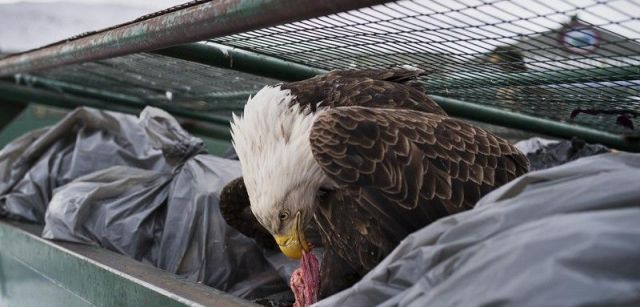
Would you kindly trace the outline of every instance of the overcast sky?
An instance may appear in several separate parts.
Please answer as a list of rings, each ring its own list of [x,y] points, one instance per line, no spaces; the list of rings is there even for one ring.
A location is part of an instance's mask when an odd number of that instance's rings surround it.
[[[88,3],[97,3],[120,4],[127,5],[144,7],[165,8],[173,6],[179,4],[184,3],[190,1],[180,0],[74,0],[63,1],[65,2],[76,3],[90,4]],[[31,0],[27,1],[19,0],[0,0],[0,3],[32,2],[62,2],[58,0]]]
[[[101,29],[132,20],[143,15],[151,13],[186,2],[185,0],[70,0],[64,1],[42,0],[21,1],[15,0],[0,0],[0,52],[16,52],[34,48],[61,40],[84,32]]]

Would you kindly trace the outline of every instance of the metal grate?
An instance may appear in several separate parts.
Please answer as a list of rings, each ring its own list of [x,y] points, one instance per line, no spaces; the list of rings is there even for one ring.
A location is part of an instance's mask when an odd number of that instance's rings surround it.
[[[86,63],[69,65],[35,73],[15,75],[19,84],[26,85],[138,107],[145,104],[152,104],[202,120],[210,120],[226,125],[228,112],[242,108],[248,94],[265,85],[279,82],[273,78],[295,80],[312,75],[322,70],[354,68],[381,68],[408,66],[424,69],[430,74],[423,80],[429,93],[455,115],[567,137],[578,133],[593,141],[601,141],[627,148],[630,140],[619,135],[640,137],[640,130],[635,123],[640,109],[640,0],[540,0],[536,1],[514,0],[404,0],[260,29],[211,39],[208,44],[192,44]],[[71,41],[69,47],[63,41],[53,48],[26,53],[5,61],[9,68],[31,71],[67,63],[70,57],[64,50],[71,48],[83,59],[100,58],[95,49]],[[116,55],[136,50],[146,37],[131,37],[119,50],[120,40],[110,41],[110,31],[96,33]],[[197,1],[190,5],[206,7],[227,2]],[[284,0],[264,6],[278,13]],[[532,116],[527,117],[495,110],[496,108]],[[571,122],[592,130],[556,123]],[[183,29],[176,25],[166,28],[161,26],[155,30]],[[276,15],[266,24],[275,24],[280,15]],[[258,13],[256,6],[242,12]],[[382,3],[374,0],[349,2],[368,3]],[[221,28],[235,25],[221,22]],[[176,17],[162,15],[166,20]]]
[[[20,85],[34,86],[59,92],[94,96],[108,102],[128,103],[134,106],[148,104],[161,107],[176,106],[188,110],[229,116],[230,111],[240,109],[249,94],[255,92],[267,84],[273,84],[279,81],[232,70],[219,68],[150,53],[139,53],[100,61],[71,65],[35,74],[19,74],[14,77]]]
[[[640,3],[631,0],[605,1],[582,0],[578,1],[478,0],[452,1],[413,0],[396,2],[214,39],[211,41],[269,55],[323,69],[362,68],[382,68],[406,65],[423,69],[431,74],[424,80],[430,94],[472,102],[559,121],[569,121],[572,111],[587,109],[590,114],[579,113],[572,122],[604,131],[632,136],[640,136],[637,127],[629,125],[640,110]]]

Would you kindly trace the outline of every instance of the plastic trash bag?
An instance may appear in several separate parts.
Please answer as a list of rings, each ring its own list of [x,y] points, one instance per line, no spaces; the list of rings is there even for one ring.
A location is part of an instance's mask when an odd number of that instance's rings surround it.
[[[0,215],[39,223],[43,223],[46,209],[54,189],[63,185],[78,177],[109,167],[118,165],[133,166],[149,170],[159,170],[168,169],[161,152],[153,148],[135,116],[87,108],[78,108],[70,113],[52,128],[45,128],[30,132],[7,145],[0,152]]]
[[[521,141],[514,145],[525,154],[530,162],[530,171],[539,170],[548,168],[566,163],[580,158],[609,152],[608,147],[598,144],[590,144],[580,139],[574,138],[570,140],[564,140],[560,141],[543,139],[536,137],[530,139]]]
[[[640,213],[640,154],[610,153],[581,159],[553,168],[526,174],[487,195],[479,201],[474,209],[444,218],[410,235],[387,257],[358,283],[346,290],[319,302],[315,306],[535,306],[640,306],[640,250],[638,246]]]
[[[560,140],[547,139],[539,137],[531,137],[531,138],[520,141],[514,144],[523,154],[527,154],[536,152],[544,147],[552,144],[556,144],[560,142]]]
[[[240,162],[207,155],[201,140],[190,135],[180,127],[175,119],[165,112],[154,108],[147,108],[140,114],[140,123],[153,146],[161,150],[171,167],[161,170],[151,170],[122,166],[113,167],[81,177],[55,190],[46,215],[43,237],[99,245],[149,263],[168,271],[244,298],[259,298],[288,291],[286,283],[269,263],[254,241],[244,236],[226,224],[219,210],[219,194],[226,183],[240,176]]]

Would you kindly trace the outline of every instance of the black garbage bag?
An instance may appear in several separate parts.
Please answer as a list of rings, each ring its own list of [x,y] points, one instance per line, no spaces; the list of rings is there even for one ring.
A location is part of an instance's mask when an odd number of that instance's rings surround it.
[[[254,241],[244,236],[226,224],[219,210],[219,195],[225,184],[241,175],[240,162],[207,155],[201,140],[190,135],[180,127],[175,119],[165,112],[154,108],[147,108],[140,115],[140,122],[151,143],[163,153],[170,167],[162,170],[147,170],[125,166],[116,166],[81,177],[55,190],[46,215],[42,237],[98,245],[128,255],[184,277],[248,299],[260,298],[288,291],[287,284],[270,264]]]
[[[640,302],[640,249],[638,245],[640,213],[640,155],[619,152],[587,157],[556,167],[526,174],[483,197],[472,210],[446,217],[408,236],[400,245],[358,283],[346,290],[319,302],[315,306],[432,306],[638,306]]]
[[[0,216],[25,220],[38,223],[44,223],[44,215],[54,189],[63,185],[78,177],[116,165],[131,166],[149,170],[164,170],[169,168],[160,151],[153,148],[135,116],[82,107],[72,111],[55,126],[30,132],[7,145],[0,152]]]
[[[529,171],[545,169],[559,165],[581,158],[609,152],[609,148],[603,145],[597,144],[590,144],[581,139],[575,138],[568,140],[557,141],[553,140],[547,140],[538,137],[518,142],[515,146],[525,154],[530,162]]]

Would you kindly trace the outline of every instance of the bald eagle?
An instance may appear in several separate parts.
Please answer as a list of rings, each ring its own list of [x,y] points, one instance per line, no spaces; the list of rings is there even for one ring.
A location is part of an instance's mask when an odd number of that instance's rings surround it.
[[[451,118],[430,98],[416,81],[421,71],[395,69],[391,70],[357,70],[335,71],[302,81],[265,87],[247,101],[242,117],[233,116],[231,127],[233,144],[242,168],[243,178],[228,184],[226,198],[240,190],[247,196],[254,217],[272,237],[285,255],[297,259],[309,246],[305,232],[311,224],[319,232],[325,251],[321,265],[320,298],[325,297],[352,285],[377,264],[407,235],[442,217],[471,208],[481,196],[526,172],[529,162],[518,150],[503,139],[463,121]]]

